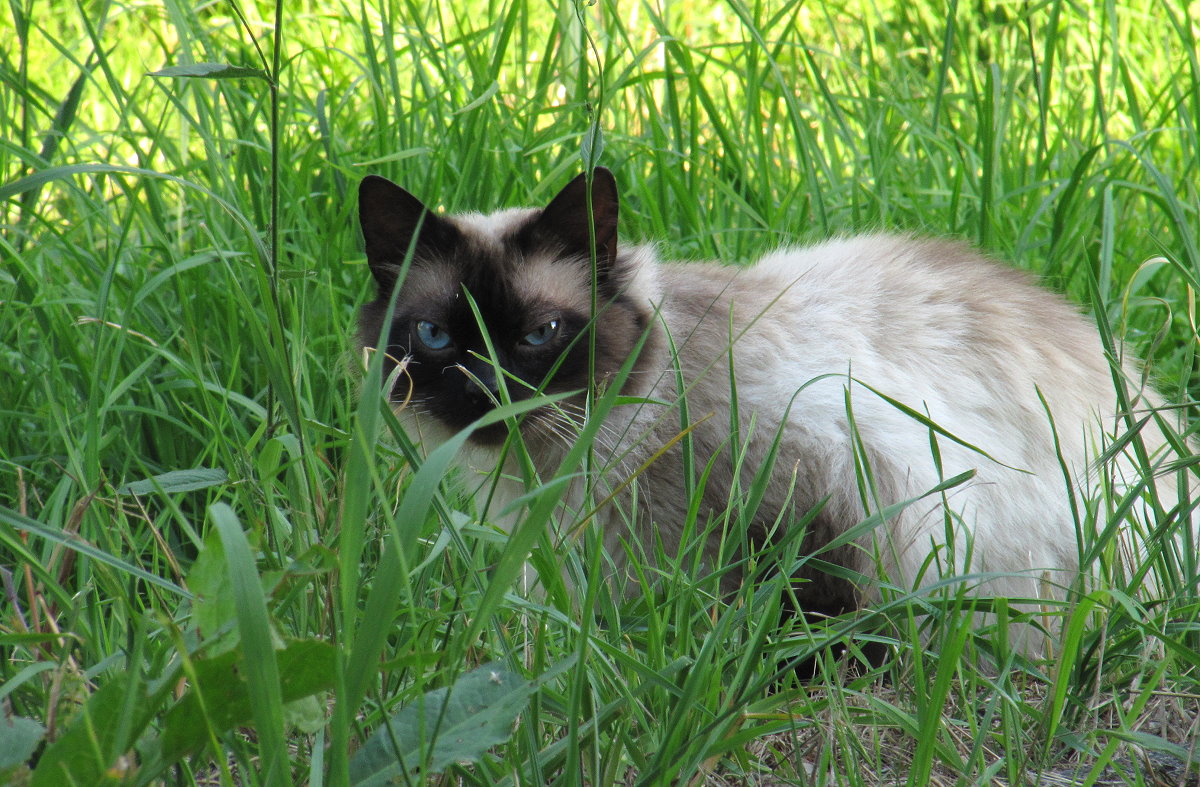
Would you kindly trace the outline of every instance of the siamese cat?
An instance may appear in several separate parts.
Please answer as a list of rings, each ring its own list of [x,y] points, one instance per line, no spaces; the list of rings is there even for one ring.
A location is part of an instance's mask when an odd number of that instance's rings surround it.
[[[696,471],[712,468],[700,486],[702,523],[727,510],[739,467],[744,482],[774,453],[771,475],[746,537],[761,542],[812,512],[801,549],[863,576],[861,583],[802,568],[795,587],[804,613],[836,614],[878,599],[874,577],[905,589],[930,584],[941,570],[1003,575],[977,584],[975,593],[1030,599],[1060,594],[1079,572],[1079,528],[1094,528],[1085,500],[1102,483],[1145,484],[1134,462],[1119,455],[1101,468],[1096,461],[1115,436],[1141,426],[1141,440],[1153,461],[1162,462],[1168,447],[1149,412],[1160,404],[1131,365],[1122,370],[1133,396],[1133,413],[1120,412],[1110,365],[1095,327],[1060,297],[959,243],[874,233],[770,253],[749,267],[660,261],[652,247],[618,242],[618,187],[607,169],[574,178],[545,208],[443,216],[383,177],[368,176],[360,184],[360,217],[368,262],[379,292],[360,312],[361,346],[385,350],[394,385],[390,395],[415,438],[436,445],[505,401],[573,391],[566,400],[536,408],[517,426],[540,474],[552,474],[587,416],[588,385],[604,391],[631,360],[620,403],[609,412],[596,440],[592,502],[618,492],[593,518],[618,561],[623,540],[678,551],[688,511],[679,403],[686,400]],[[463,463],[470,468],[495,471],[509,427],[502,423],[475,430]],[[882,524],[848,543],[825,547],[869,516],[887,510]],[[525,491],[516,468],[503,468],[510,501]],[[735,394],[741,429],[731,438],[731,397]],[[970,471],[968,480],[930,495],[945,480]],[[719,534],[705,548],[711,561],[718,558]],[[582,493],[571,493],[566,502],[585,511]]]

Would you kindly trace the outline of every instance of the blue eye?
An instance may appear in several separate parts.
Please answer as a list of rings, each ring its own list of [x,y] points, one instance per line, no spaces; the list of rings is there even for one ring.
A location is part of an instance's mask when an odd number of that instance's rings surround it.
[[[421,320],[416,323],[416,333],[419,340],[428,348],[432,350],[439,350],[444,349],[451,344],[451,337],[446,331],[436,324],[426,320]]]
[[[525,344],[536,346],[544,344],[550,340],[557,332],[559,328],[559,320],[553,319],[525,335],[522,340]]]

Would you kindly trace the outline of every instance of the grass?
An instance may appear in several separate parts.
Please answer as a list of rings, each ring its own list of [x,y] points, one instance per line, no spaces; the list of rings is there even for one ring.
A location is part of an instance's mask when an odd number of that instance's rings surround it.
[[[0,564],[0,678],[5,717],[0,775],[17,783],[342,784],[366,778],[347,753],[381,729],[384,773],[455,784],[930,784],[1096,782],[1141,784],[1197,758],[1200,701],[1195,550],[1146,556],[1166,582],[1165,601],[1134,597],[1111,571],[1070,609],[1048,611],[1069,630],[1053,660],[1032,664],[1007,655],[1002,632],[974,631],[971,602],[947,588],[922,606],[901,598],[883,608],[901,632],[885,665],[861,675],[830,659],[811,683],[777,675],[778,666],[866,628],[861,618],[776,623],[783,590],[765,566],[797,558],[795,540],[774,546],[733,601],[717,603],[717,579],[683,557],[659,578],[648,566],[642,595],[619,603],[586,581],[606,560],[593,531],[564,546],[546,534],[560,487],[542,487],[511,539],[503,537],[442,481],[451,450],[420,458],[387,409],[359,394],[349,350],[355,309],[371,287],[358,240],[353,193],[362,174],[379,171],[451,211],[542,203],[590,159],[612,168],[623,185],[623,233],[660,241],[669,256],[748,260],[773,246],[880,227],[967,238],[1088,305],[1174,401],[1196,398],[1195,290],[1200,286],[1200,72],[1196,3],[748,3],[533,4],[488,2],[252,6],[13,1],[0,29],[0,170]],[[455,692],[442,706],[430,690],[469,684],[474,667],[488,665],[478,699],[499,740],[447,752]],[[588,591],[576,602],[559,586],[533,601],[511,592],[526,558],[550,577],[562,566]],[[998,671],[977,669],[980,649],[1007,657]],[[1111,539],[1084,545],[1101,565]],[[1120,518],[1121,499],[1098,503]]]

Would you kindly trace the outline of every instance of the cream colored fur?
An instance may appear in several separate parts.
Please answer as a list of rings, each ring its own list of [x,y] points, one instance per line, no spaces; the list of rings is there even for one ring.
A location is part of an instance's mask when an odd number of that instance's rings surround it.
[[[749,439],[747,473],[757,469],[785,419],[779,458],[759,515],[764,533],[781,513],[792,520],[829,496],[813,538],[823,542],[889,504],[920,498],[840,557],[850,568],[904,587],[931,583],[937,576],[919,574],[933,549],[947,561],[945,516],[940,495],[921,497],[945,478],[971,470],[975,476],[946,495],[955,522],[954,571],[1011,573],[979,586],[977,593],[1030,598],[1070,584],[1079,570],[1076,526],[1067,495],[1094,496],[1098,480],[1094,460],[1113,434],[1127,429],[1117,409],[1112,373],[1094,326],[1061,298],[1031,283],[1025,275],[991,262],[960,244],[887,235],[868,235],[771,253],[747,269],[699,263],[662,263],[648,246],[622,250],[623,264],[637,269],[627,292],[656,313],[647,355],[624,393],[668,403],[620,406],[609,415],[596,447],[603,471],[595,479],[594,499],[602,499],[679,433],[675,363],[682,369],[699,465],[721,452],[706,496],[715,514],[731,488],[729,347],[733,358],[743,441]],[[596,518],[612,551],[619,556],[621,539],[661,538],[669,553],[678,548],[687,505],[677,445],[636,480],[638,510],[631,511],[629,488]],[[543,473],[552,472],[569,443],[545,418],[533,421],[524,434]],[[511,211],[496,217],[457,217],[460,228],[481,238],[497,235],[528,214]],[[876,394],[871,388],[917,411],[975,451],[942,434],[936,436],[943,468],[934,464],[930,428]],[[1139,416],[1160,403],[1150,391],[1137,392],[1137,370],[1125,367]],[[491,449],[470,448],[463,464],[485,474],[498,460]],[[405,414],[416,431],[437,442],[445,436],[415,409]],[[860,495],[855,463],[866,460],[876,482],[873,498]],[[1152,421],[1143,431],[1144,442],[1157,459],[1166,451]],[[1119,458],[1114,471],[1133,483],[1138,475],[1131,462]],[[855,453],[846,398],[866,455]],[[501,489],[501,505],[523,491],[510,481]],[[867,602],[878,596],[877,585],[866,583],[858,591]],[[584,507],[581,487],[568,497],[568,507]],[[525,285],[552,291],[545,275]],[[679,351],[674,359],[665,338],[668,333]],[[968,532],[974,554],[966,567]],[[1072,480],[1064,479],[1060,451]],[[1057,428],[1057,449],[1047,406]]]

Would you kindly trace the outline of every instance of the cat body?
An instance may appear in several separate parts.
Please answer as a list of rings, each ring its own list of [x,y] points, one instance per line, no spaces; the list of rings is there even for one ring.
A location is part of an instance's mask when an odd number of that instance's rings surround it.
[[[685,399],[696,467],[712,466],[701,492],[701,523],[726,511],[733,496],[773,454],[774,468],[746,535],[761,543],[819,506],[801,550],[817,552],[875,511],[910,500],[870,534],[821,554],[822,559],[906,587],[932,582],[931,552],[943,571],[1006,572],[979,587],[987,595],[1038,597],[1049,584],[1069,585],[1079,569],[1077,519],[1070,498],[1096,488],[1096,458],[1106,446],[1105,436],[1124,431],[1110,369],[1095,328],[1059,297],[958,243],[873,234],[775,252],[744,268],[698,263],[662,263],[651,246],[617,245],[617,189],[610,173],[597,169],[590,189],[581,175],[543,209],[442,217],[382,178],[367,178],[360,193],[360,216],[380,298],[364,307],[360,334],[365,347],[386,334],[389,355],[405,365],[391,395],[415,435],[436,444],[489,410],[500,397],[495,361],[505,370],[508,398],[587,389],[589,331],[595,331],[595,378],[601,388],[614,380],[642,336],[646,339],[621,392],[635,400],[611,410],[597,439],[593,501],[620,492],[595,517],[618,561],[624,540],[649,546],[658,538],[669,556],[679,550],[690,503],[684,476],[679,403]],[[586,413],[583,393],[556,407],[538,408],[519,428],[540,473],[548,475],[559,465]],[[875,598],[875,587],[801,569],[800,599],[806,612],[836,613]],[[507,429],[499,425],[475,433],[463,464],[484,471],[494,470]],[[411,266],[397,293],[394,319],[385,331],[382,316],[411,247]],[[1118,458],[1112,470],[1131,485],[1139,478],[1132,463]],[[1149,427],[1142,436],[1151,455],[1163,453],[1162,436]],[[929,491],[966,470],[975,475],[937,495]],[[583,512],[582,484],[577,484],[566,504]],[[476,309],[489,330],[491,350],[477,327]],[[510,480],[503,496],[513,500],[524,487]],[[591,322],[593,272],[599,317]],[[715,535],[705,548],[716,561]],[[1158,404],[1148,393],[1140,407]],[[737,425],[730,423],[735,392]]]

